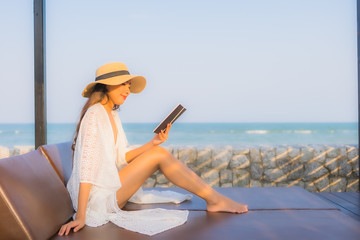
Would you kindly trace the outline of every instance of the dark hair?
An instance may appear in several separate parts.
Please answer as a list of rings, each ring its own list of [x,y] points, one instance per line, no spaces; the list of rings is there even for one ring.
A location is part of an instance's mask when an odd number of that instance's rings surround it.
[[[71,147],[74,154],[77,139],[81,123],[82,120],[85,114],[88,109],[89,108],[95,104],[102,101],[106,96],[107,100],[108,101],[109,101],[108,90],[105,84],[97,83],[92,89],[88,99],[84,105],[81,111],[79,122],[77,124],[76,130],[74,136],[73,142]],[[113,108],[113,110],[118,110],[120,106],[115,104]]]

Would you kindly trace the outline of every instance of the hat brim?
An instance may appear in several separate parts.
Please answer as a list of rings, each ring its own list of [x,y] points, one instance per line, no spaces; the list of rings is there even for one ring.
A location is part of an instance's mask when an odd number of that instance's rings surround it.
[[[129,75],[124,75],[120,76],[117,76],[97,81],[91,83],[86,86],[82,93],[82,96],[88,98],[90,95],[94,86],[98,83],[101,83],[107,85],[119,85],[130,80],[131,80],[131,84],[130,91],[132,93],[139,93],[145,88],[146,84],[146,80],[145,78],[141,76]]]

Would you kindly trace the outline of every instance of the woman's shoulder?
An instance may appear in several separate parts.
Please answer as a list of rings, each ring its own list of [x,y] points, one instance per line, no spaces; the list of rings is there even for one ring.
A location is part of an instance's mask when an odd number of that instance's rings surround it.
[[[87,112],[99,112],[104,113],[102,112],[106,111],[100,102],[94,104],[88,108]]]
[[[96,117],[101,116],[101,115],[103,111],[101,103],[97,103],[93,105],[88,108],[84,116],[84,118],[87,117],[85,118],[92,117]]]
[[[100,109],[102,107],[100,102],[96,103],[92,105],[88,108],[88,111]]]

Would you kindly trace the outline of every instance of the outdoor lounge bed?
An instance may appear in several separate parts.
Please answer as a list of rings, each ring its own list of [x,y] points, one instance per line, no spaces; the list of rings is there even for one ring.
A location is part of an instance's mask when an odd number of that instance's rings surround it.
[[[73,210],[70,199],[65,186],[70,176],[72,166],[70,142],[58,144],[41,146],[36,150],[29,153],[0,160],[0,239],[163,239],[224,239],[360,239],[360,222],[343,213],[335,206],[299,187],[281,188],[216,188],[222,193],[238,201],[249,205],[249,212],[245,214],[215,213],[209,213],[205,211],[206,207],[205,202],[195,195],[191,201],[187,201],[181,204],[160,204],[142,205],[129,203],[125,206],[125,210],[135,210],[159,207],[170,209],[186,209],[190,211],[188,221],[183,225],[151,237],[123,229],[111,223],[96,228],[86,227],[76,233],[71,232],[68,236],[56,236],[60,226],[69,220],[73,214]],[[186,191],[178,188],[171,188],[175,191],[184,192]]]

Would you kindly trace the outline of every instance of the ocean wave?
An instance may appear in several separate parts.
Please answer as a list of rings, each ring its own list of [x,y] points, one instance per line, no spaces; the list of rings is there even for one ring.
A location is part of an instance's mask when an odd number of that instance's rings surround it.
[[[267,130],[249,130],[245,132],[248,134],[267,134],[270,132]]]
[[[314,132],[311,130],[294,130],[294,133],[305,134],[311,134]]]
[[[15,130],[14,132],[15,134],[19,134],[21,132],[19,130]]]

